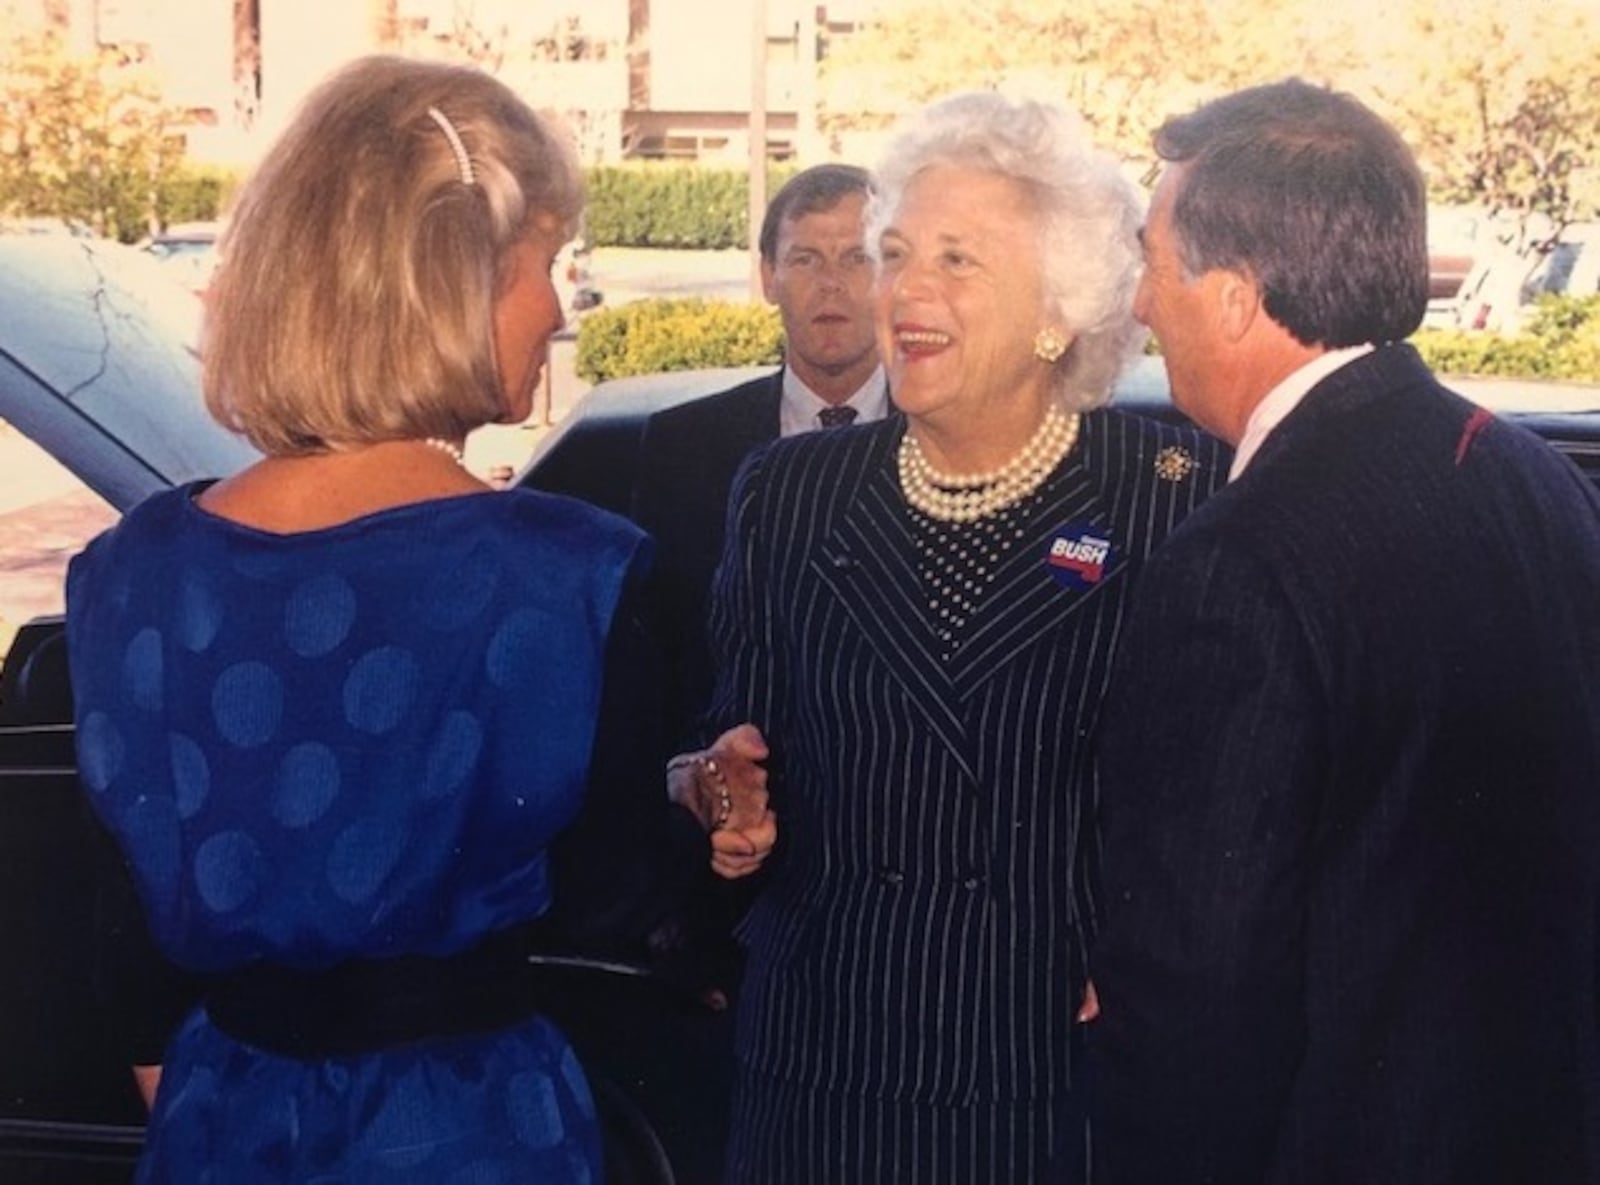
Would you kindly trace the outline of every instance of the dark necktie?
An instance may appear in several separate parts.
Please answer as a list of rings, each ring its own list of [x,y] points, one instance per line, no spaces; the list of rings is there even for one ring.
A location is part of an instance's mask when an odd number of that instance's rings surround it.
[[[818,418],[823,428],[833,428],[849,425],[857,415],[856,408],[845,406],[830,406],[818,411]]]

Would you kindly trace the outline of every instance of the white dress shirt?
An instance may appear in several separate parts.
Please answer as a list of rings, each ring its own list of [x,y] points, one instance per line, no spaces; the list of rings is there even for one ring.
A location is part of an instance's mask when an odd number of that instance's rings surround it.
[[[796,375],[792,368],[785,367],[783,372],[780,411],[780,435],[789,436],[820,428],[818,413],[832,405],[818,396]],[[888,406],[885,372],[881,364],[843,405],[853,407],[857,413],[854,424],[881,419],[887,414]]]
[[[1344,365],[1372,351],[1372,344],[1361,345],[1330,350],[1295,370],[1270,391],[1256,406],[1248,419],[1244,433],[1237,446],[1229,473],[1229,482],[1236,480],[1243,472],[1271,431],[1289,415],[1315,385]]]

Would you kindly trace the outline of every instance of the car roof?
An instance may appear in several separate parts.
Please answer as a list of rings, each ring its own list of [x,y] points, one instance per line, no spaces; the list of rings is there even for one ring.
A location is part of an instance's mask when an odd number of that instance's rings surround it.
[[[690,369],[610,380],[600,383],[577,401],[560,423],[537,446],[517,476],[516,484],[574,496],[627,516],[632,510],[632,479],[634,473],[646,420],[654,413],[772,373],[772,366]],[[1182,418],[1167,400],[1165,370],[1159,358],[1141,357],[1131,365],[1117,384],[1116,406],[1172,419]]]
[[[545,435],[515,479],[515,484],[575,496],[626,516],[632,513],[632,487],[644,428],[650,414],[726,389],[773,371],[770,366],[686,370],[603,381],[581,397],[557,426]],[[1535,380],[1450,378],[1445,383],[1469,400],[1535,428],[1600,483],[1600,385],[1546,383]],[[1142,356],[1132,363],[1117,382],[1111,406],[1171,422],[1187,422],[1170,399],[1164,364],[1158,356]]]
[[[185,481],[234,473],[259,456],[251,446],[213,421],[201,402],[197,352],[200,301],[147,254],[109,240],[0,232],[0,417],[14,424],[115,507],[122,511],[154,492]]]
[[[195,221],[171,224],[164,229],[150,236],[150,241],[163,242],[181,241],[190,242],[213,242],[221,235],[222,223],[215,221]]]

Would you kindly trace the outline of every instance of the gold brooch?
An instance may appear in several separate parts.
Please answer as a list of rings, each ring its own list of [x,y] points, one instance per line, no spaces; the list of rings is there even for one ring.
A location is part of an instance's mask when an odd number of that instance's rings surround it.
[[[1198,462],[1188,450],[1180,446],[1168,446],[1158,451],[1154,463],[1154,470],[1159,479],[1171,482],[1179,482],[1187,479],[1198,466]]]

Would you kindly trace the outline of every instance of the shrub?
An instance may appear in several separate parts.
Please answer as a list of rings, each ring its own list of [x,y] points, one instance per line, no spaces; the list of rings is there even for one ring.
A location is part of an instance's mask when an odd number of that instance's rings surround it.
[[[1421,330],[1411,339],[1433,370],[1443,374],[1488,377],[1529,377],[1563,381],[1600,382],[1600,297],[1546,296],[1539,300],[1520,333],[1509,335],[1451,330]]]
[[[1526,335],[1504,336],[1479,331],[1433,330],[1420,332],[1411,340],[1432,370],[1440,374],[1481,377],[1512,375],[1520,377],[1548,377],[1549,360],[1541,344]]]
[[[587,315],[578,328],[575,369],[579,377],[591,383],[627,376],[696,368],[772,364],[782,359],[782,327],[776,310],[768,306],[695,298],[640,300],[612,309],[603,308]]]
[[[163,180],[158,189],[157,200],[158,215],[163,226],[195,221],[208,221],[217,219],[241,181],[238,171],[220,166],[186,164],[174,175]]]

